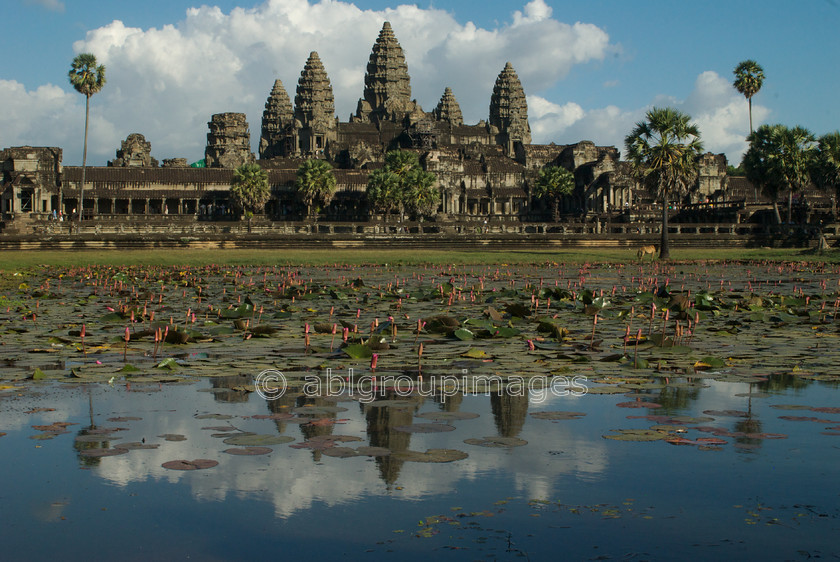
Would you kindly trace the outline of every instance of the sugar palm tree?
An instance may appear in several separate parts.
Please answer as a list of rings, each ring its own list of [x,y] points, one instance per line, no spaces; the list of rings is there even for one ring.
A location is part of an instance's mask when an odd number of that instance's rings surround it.
[[[832,214],[836,217],[836,208],[837,198],[840,197],[840,131],[835,131],[822,136],[818,140],[817,153],[812,178],[819,187],[825,190],[833,190],[835,195],[832,198]]]
[[[683,197],[696,182],[699,167],[698,158],[703,150],[698,127],[690,122],[691,117],[672,108],[654,108],[646,113],[646,121],[638,123],[625,140],[625,146],[636,176],[650,191],[662,206],[662,215],[660,259],[669,259],[668,230],[668,208],[673,199]]]
[[[788,190],[787,223],[792,222],[792,198],[794,193],[801,192],[810,182],[816,154],[815,138],[811,132],[800,126],[790,128],[783,125],[763,125],[749,137],[750,147],[744,157],[744,166],[749,180],[762,188],[763,192],[774,201],[774,207],[777,221],[780,222],[777,203],[779,193]]]
[[[551,199],[553,220],[558,222],[559,218],[559,198],[564,195],[568,195],[573,192],[575,185],[575,179],[573,173],[563,167],[554,165],[550,165],[541,169],[534,185],[533,195],[538,198],[547,197]]]
[[[781,164],[780,173],[783,184],[788,190],[788,204],[787,217],[788,223],[792,222],[792,199],[794,193],[801,193],[811,181],[810,175],[816,155],[815,137],[807,128],[797,126],[792,128],[782,127],[778,130],[781,153],[780,164]]]
[[[250,233],[252,214],[262,212],[271,195],[267,173],[257,163],[245,163],[234,170],[231,185],[230,194],[234,204],[244,211],[248,219],[248,229]]]
[[[81,220],[83,213],[84,198],[83,193],[85,184],[87,144],[89,119],[89,108],[91,96],[101,91],[106,81],[104,65],[97,65],[96,57],[89,53],[83,53],[74,58],[68,76],[70,82],[74,89],[85,96],[86,100],[84,142],[83,149],[82,178],[80,187],[79,218]]]
[[[423,170],[416,154],[408,151],[394,150],[386,154],[385,167],[370,174],[366,192],[368,200],[373,207],[384,211],[386,220],[390,212],[397,208],[401,217],[406,209],[413,214],[422,216],[432,214],[436,211],[440,201],[440,195],[434,174]]]
[[[406,210],[420,218],[435,214],[440,202],[440,192],[436,185],[437,181],[433,173],[425,171],[418,167],[410,171],[403,180],[404,189],[403,192]]]
[[[296,188],[307,209],[307,217],[311,216],[311,208],[314,202],[321,202],[325,208],[329,205],[336,190],[336,179],[331,165],[323,160],[309,159],[299,166],[297,173]]]
[[[384,214],[384,220],[387,224],[388,214],[399,206],[401,188],[401,184],[399,176],[393,172],[383,168],[374,171],[370,174],[366,188],[366,194],[369,204],[375,209],[382,211]]]
[[[751,107],[751,99],[762,87],[764,79],[764,73],[762,68],[757,62],[748,59],[738,64],[734,70],[735,80],[733,85],[741,94],[745,96],[748,102],[750,127],[750,133],[753,133],[753,127]]]
[[[772,201],[775,219],[777,224],[781,223],[778,205],[778,200],[782,187],[779,175],[776,170],[779,157],[778,134],[776,130],[781,125],[762,125],[748,137],[750,145],[743,158],[742,164],[745,171],[746,178],[761,191],[763,195]]]

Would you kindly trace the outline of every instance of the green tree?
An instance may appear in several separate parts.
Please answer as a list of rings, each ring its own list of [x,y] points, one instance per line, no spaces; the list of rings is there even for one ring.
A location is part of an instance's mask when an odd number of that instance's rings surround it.
[[[552,212],[554,221],[559,221],[559,200],[561,196],[568,195],[573,192],[575,185],[575,179],[573,173],[563,167],[554,165],[550,165],[541,169],[534,185],[533,195],[538,198],[542,198],[547,197],[551,199],[552,207]]]
[[[781,221],[778,205],[778,200],[782,185],[776,170],[778,166],[777,161],[779,157],[778,137],[776,129],[780,125],[762,125],[748,137],[750,146],[743,158],[742,163],[746,177],[751,183],[759,188],[764,196],[772,201],[776,223],[780,225]]]
[[[763,125],[749,137],[750,146],[744,158],[744,167],[747,173],[747,178],[761,187],[765,194],[773,200],[777,220],[779,220],[777,201],[779,193],[788,190],[787,223],[792,222],[792,200],[794,193],[802,192],[810,182],[816,154],[815,138],[811,132],[800,126],[791,128],[783,125]]]
[[[434,174],[423,170],[416,154],[412,152],[396,150],[386,154],[384,168],[373,172],[369,177],[366,193],[370,204],[375,208],[384,212],[386,222],[388,214],[394,210],[398,210],[401,217],[406,211],[417,216],[431,215],[437,210],[440,200],[440,195]]]
[[[753,96],[759,91],[763,84],[764,78],[764,73],[762,68],[757,62],[748,59],[739,63],[734,70],[735,80],[733,83],[738,92],[745,96],[748,102],[749,112],[750,133],[753,133],[752,108],[751,101]]]
[[[817,152],[812,173],[812,178],[818,187],[824,190],[829,191],[834,190],[834,195],[832,198],[832,214],[836,217],[837,212],[836,208],[837,198],[840,198],[840,131],[835,131],[822,136],[818,140]]]
[[[376,170],[369,175],[366,191],[367,198],[371,207],[384,213],[386,222],[389,213],[398,207],[401,196],[401,183],[398,175],[384,168]]]
[[[307,208],[307,217],[312,216],[311,209],[313,203],[320,202],[325,209],[330,203],[336,190],[336,179],[331,165],[323,160],[309,159],[299,166],[295,185],[299,195]]]
[[[625,146],[636,176],[662,205],[662,214],[660,259],[669,259],[668,226],[668,210],[672,199],[684,197],[696,181],[699,167],[698,159],[703,149],[698,127],[690,122],[691,117],[672,108],[654,108],[646,113],[646,121],[638,123],[625,140]]]
[[[231,185],[230,194],[235,205],[247,213],[261,213],[269,199],[271,195],[267,173],[257,163],[245,163],[234,170]]]
[[[436,177],[432,173],[416,168],[407,174],[404,181],[406,189],[406,193],[405,208],[412,214],[418,217],[433,215],[436,211],[440,203],[440,193],[436,185]]]
[[[106,82],[104,65],[97,65],[96,57],[89,53],[84,53],[74,57],[68,76],[70,82],[74,89],[85,96],[86,103],[85,110],[85,122],[82,169],[82,178],[80,187],[79,220],[83,217],[84,189],[86,174],[86,162],[89,119],[89,109],[91,96],[101,91]]]

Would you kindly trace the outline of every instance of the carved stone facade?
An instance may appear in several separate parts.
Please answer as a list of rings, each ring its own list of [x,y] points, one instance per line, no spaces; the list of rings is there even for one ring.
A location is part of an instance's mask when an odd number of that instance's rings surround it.
[[[317,52],[312,51],[300,76],[296,92],[295,103],[296,155],[322,157],[327,144],[336,139],[336,124],[334,98],[330,81]]]
[[[60,181],[62,170],[61,164],[62,156],[62,149],[53,147],[33,147],[26,146],[10,148],[0,151],[0,209],[4,214],[11,215],[34,213],[49,213],[59,209],[61,194]]]
[[[113,167],[158,167],[158,161],[151,156],[151,143],[146,140],[143,134],[136,133],[131,133],[121,144],[121,148],[116,151],[116,158],[108,162],[108,166]]]
[[[311,52],[299,77],[293,104],[281,80],[275,80],[263,110],[259,144],[260,165],[268,171],[273,195],[266,214],[278,219],[292,220],[302,217],[294,186],[296,169],[307,158],[325,159],[334,166],[339,190],[325,215],[338,220],[371,220],[364,193],[369,173],[382,166],[387,152],[395,149],[415,151],[424,169],[435,174],[441,195],[440,218],[483,221],[490,217],[511,220],[546,220],[550,203],[530,197],[539,170],[550,165],[562,166],[575,174],[575,191],[560,202],[559,210],[570,216],[623,212],[650,200],[631,175],[630,165],[619,160],[619,150],[584,141],[573,144],[532,145],[525,90],[510,61],[497,76],[490,98],[488,119],[467,126],[454,92],[447,87],[434,110],[426,113],[412,97],[406,57],[389,22],[385,22],[372,48],[364,80],[364,89],[355,114],[347,122],[338,121],[330,78],[317,52]],[[232,169],[254,161],[246,116],[241,113],[213,114],[208,127],[204,169],[191,168],[183,158],[165,159],[160,169],[144,136],[136,133],[129,135],[107,168],[88,168],[85,189],[86,212],[89,192],[94,214],[193,214],[214,218],[220,209],[230,208],[227,199]],[[60,149],[22,147],[1,152],[3,208],[6,212],[47,211],[58,208],[62,188],[67,206],[74,204],[82,169],[69,166],[62,176]],[[707,153],[700,161],[700,177],[692,200],[727,197],[726,157]]]
[[[403,51],[393,32],[389,22],[385,22],[379,36],[374,44],[367,67],[364,82],[365,87],[363,97],[358,103],[356,118],[363,122],[379,123],[381,121],[402,122],[405,117],[417,109],[416,102],[412,103],[410,81]]]
[[[698,187],[695,199],[698,203],[707,200],[716,199],[724,197],[729,187],[727,172],[727,161],[725,155],[721,154],[716,155],[710,152],[702,155],[699,162],[699,170]]]
[[[511,63],[507,62],[504,68],[497,78],[493,91],[490,104],[490,122],[491,129],[497,136],[497,143],[505,147],[508,154],[514,154],[514,143],[531,144],[531,135],[527,112],[527,104],[523,87]]]
[[[455,127],[463,125],[463,116],[459,105],[451,89],[447,86],[434,112],[434,118],[438,121],[447,123],[451,126]]]
[[[222,113],[213,115],[208,125],[207,144],[205,151],[205,166],[213,167],[235,168],[246,163],[252,163],[256,160],[250,149],[250,133],[245,114],[239,113]]]
[[[295,152],[294,140],[295,122],[294,111],[289,97],[281,81],[277,79],[266,102],[263,114],[259,152],[260,159],[265,160],[277,157],[287,156]]]

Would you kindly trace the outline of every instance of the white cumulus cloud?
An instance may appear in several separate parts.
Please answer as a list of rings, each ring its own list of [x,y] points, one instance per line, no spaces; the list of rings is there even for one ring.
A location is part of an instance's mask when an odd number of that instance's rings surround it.
[[[346,121],[362,94],[365,69],[371,48],[385,20],[390,21],[404,51],[412,80],[412,94],[427,111],[434,109],[445,87],[451,87],[469,124],[487,118],[493,83],[507,61],[512,62],[527,92],[534,142],[568,144],[586,140],[623,149],[623,138],[651,105],[671,105],[691,115],[698,124],[707,150],[724,153],[736,164],[746,148],[748,118],[746,101],[723,76],[709,70],[700,74],[684,100],[667,91],[644,107],[622,107],[619,100],[603,108],[585,107],[585,98],[559,103],[543,94],[563,79],[574,66],[600,61],[616,49],[603,29],[588,23],[567,24],[557,19],[544,0],[532,0],[511,14],[510,21],[491,29],[456,21],[448,11],[404,5],[378,11],[358,9],[353,3],[338,1],[269,0],[253,8],[236,8],[227,13],[214,6],[189,7],[182,21],[150,29],[129,27],[119,20],[91,31],[73,46],[76,52],[93,52],[106,67],[107,85],[91,101],[90,163],[103,166],[130,132],[144,133],[156,158],[183,157],[193,160],[203,157],[208,122],[213,113],[241,112],[247,115],[254,147],[258,140],[263,106],[275,79],[281,79],[293,101],[299,74],[311,50],[319,52],[334,89],[337,117]],[[6,110],[0,120],[0,147],[24,144],[64,147],[67,164],[80,164],[85,99],[67,86],[44,85],[29,91],[14,80],[0,81],[0,103]],[[752,116],[757,124],[768,118],[769,110],[755,103]]]
[[[100,166],[113,157],[121,139],[136,131],[145,135],[156,158],[186,157],[192,160],[203,157],[210,115],[221,112],[246,112],[255,146],[263,107],[275,79],[281,78],[292,100],[301,71],[310,51],[318,51],[334,88],[337,117],[346,121],[363,92],[363,77],[372,46],[385,20],[390,22],[404,50],[412,80],[412,94],[427,112],[434,108],[447,85],[452,88],[469,123],[487,118],[493,83],[507,61],[512,62],[527,92],[539,92],[564,78],[573,66],[603,59],[610,47],[608,34],[593,24],[568,24],[557,20],[543,0],[533,0],[518,11],[512,11],[510,21],[490,29],[456,21],[446,10],[403,5],[378,11],[362,10],[347,1],[269,0],[253,8],[236,8],[227,13],[214,6],[189,7],[182,21],[150,29],[128,27],[120,20],[90,31],[74,45],[75,52],[92,52],[106,68],[107,85],[90,101],[93,127],[89,144],[89,162]],[[57,107],[43,100],[44,92],[61,89],[48,84],[28,93],[18,86],[0,91],[0,103],[22,107],[15,117],[0,117],[0,146],[22,143],[65,146],[65,164],[79,164],[85,98],[66,88]]]
[[[670,106],[690,115],[699,128],[706,151],[726,154],[730,163],[737,165],[748,146],[746,139],[749,128],[748,106],[746,101],[725,78],[712,71],[705,71],[698,76],[689,95],[683,100],[664,94],[656,97],[648,106],[637,108],[621,108],[614,105],[586,110],[572,101],[562,106],[536,95],[528,96],[529,114],[534,142],[540,143],[555,142],[559,144],[570,144],[583,140],[591,140],[599,145],[613,145],[624,151],[624,139],[637,122],[644,120],[646,111],[654,106]],[[770,112],[766,107],[753,103],[753,119],[756,126],[768,117]]]

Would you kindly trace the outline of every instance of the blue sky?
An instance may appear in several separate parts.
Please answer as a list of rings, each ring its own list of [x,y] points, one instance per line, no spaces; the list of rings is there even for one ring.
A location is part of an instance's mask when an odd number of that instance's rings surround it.
[[[405,51],[414,95],[425,110],[432,111],[446,86],[452,87],[468,123],[486,119],[493,82],[507,60],[513,63],[527,92],[534,142],[568,144],[584,139],[623,149],[623,138],[652,105],[673,105],[697,120],[707,150],[725,153],[736,165],[746,147],[747,103],[731,86],[733,68],[744,58],[756,59],[764,68],[767,80],[753,103],[754,122],[802,125],[820,135],[840,128],[837,100],[840,89],[840,2],[835,0],[728,2],[514,0],[510,1],[442,0],[403,4],[381,0],[335,1],[291,0],[192,2],[167,1],[7,0],[0,46],[7,55],[0,71],[0,147],[26,145],[63,147],[65,165],[80,164],[85,101],[66,81],[71,59],[80,52],[93,52],[107,67],[108,84],[92,101],[88,163],[103,166],[130,132],[144,133],[156,158],[185,157],[192,161],[202,158],[210,115],[233,110],[246,113],[256,147],[263,105],[276,77],[282,80],[291,97],[308,52],[317,49],[332,82],[338,117],[345,121],[361,96],[365,63],[383,21],[389,20]]]

